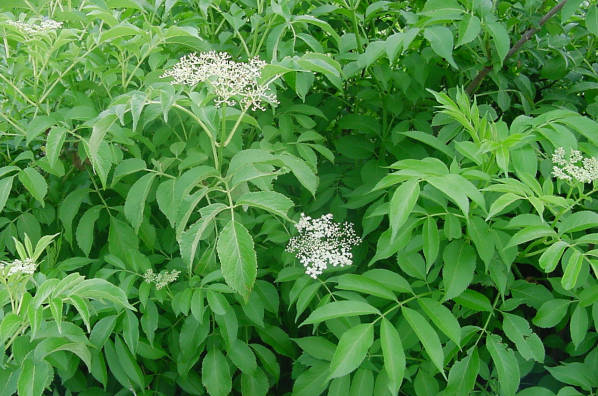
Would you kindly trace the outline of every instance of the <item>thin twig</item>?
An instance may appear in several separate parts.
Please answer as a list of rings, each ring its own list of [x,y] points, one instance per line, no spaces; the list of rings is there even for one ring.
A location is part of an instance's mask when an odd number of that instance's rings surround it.
[[[523,46],[534,34],[540,30],[542,26],[566,4],[568,0],[561,0],[557,5],[552,8],[549,12],[542,17],[538,25],[538,26],[530,28],[523,34],[519,41],[512,46],[503,60],[503,64]],[[493,70],[493,66],[486,66],[481,70],[466,88],[466,92],[470,95],[476,90],[486,76]]]

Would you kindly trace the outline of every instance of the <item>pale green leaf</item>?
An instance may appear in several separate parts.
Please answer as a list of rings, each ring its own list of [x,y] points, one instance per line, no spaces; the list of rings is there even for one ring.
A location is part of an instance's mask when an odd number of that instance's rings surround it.
[[[338,378],[350,373],[360,366],[373,342],[374,337],[373,324],[359,324],[344,332],[340,339],[330,364],[330,373],[329,378]]]
[[[438,336],[436,332],[423,316],[418,312],[405,306],[401,307],[402,312],[409,325],[419,339],[432,362],[441,374],[446,378],[443,368],[444,364],[444,353]]]
[[[221,265],[222,273],[227,284],[241,295],[247,301],[253,287],[257,273],[257,260],[252,237],[246,228],[240,223],[232,219],[222,230],[218,238],[217,246],[217,250]]]

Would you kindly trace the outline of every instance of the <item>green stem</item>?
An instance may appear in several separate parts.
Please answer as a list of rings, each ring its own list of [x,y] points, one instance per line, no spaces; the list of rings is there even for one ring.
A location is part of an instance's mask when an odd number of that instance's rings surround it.
[[[356,12],[356,8],[352,8],[352,19],[353,29],[356,39],[357,49],[359,53],[363,52],[362,42],[360,37],[358,24]]]
[[[226,140],[222,143],[222,146],[225,147],[229,144],[237,130],[242,118],[243,118],[247,111],[249,107],[250,106],[246,106],[242,111],[240,115],[237,119],[229,135]]]
[[[13,88],[16,92],[20,95],[30,104],[36,107],[39,107],[37,106],[39,105],[34,102],[25,94],[9,80],[2,74],[4,73],[0,73],[0,78]]]
[[[590,195],[597,191],[598,191],[598,189],[594,188],[587,194],[583,194],[573,202],[573,203],[558,214],[553,221],[552,226],[553,227],[555,227],[558,221],[561,217],[572,209],[580,202],[584,199],[588,198]],[[571,190],[569,191],[568,197],[570,196]]]
[[[481,339],[484,333],[486,333],[486,330],[489,324],[490,320],[494,315],[495,308],[498,302],[500,295],[501,294],[497,294],[494,301],[492,306],[492,310],[489,314],[487,319],[476,341],[472,347],[476,347]]]

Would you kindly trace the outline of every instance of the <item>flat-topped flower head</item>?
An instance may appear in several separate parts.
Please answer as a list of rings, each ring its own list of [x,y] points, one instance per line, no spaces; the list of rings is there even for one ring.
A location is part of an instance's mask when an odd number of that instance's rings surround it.
[[[176,270],[166,271],[162,271],[156,275],[152,269],[148,269],[143,275],[144,281],[148,283],[153,283],[158,290],[177,280],[180,273],[180,271]]]
[[[4,278],[8,278],[14,275],[22,274],[23,275],[32,275],[35,271],[36,267],[36,263],[32,259],[26,258],[25,260],[21,260],[17,259],[11,262],[0,262],[0,276],[3,276]]]
[[[353,228],[353,224],[348,222],[340,223],[333,222],[333,214],[325,214],[319,218],[314,219],[302,213],[299,221],[295,226],[298,231],[299,235],[290,239],[286,251],[294,254],[304,266],[307,274],[314,279],[330,266],[337,267],[344,267],[352,264],[352,247],[360,243],[361,239],[356,234]]]
[[[590,183],[598,179],[598,160],[595,158],[584,158],[580,151],[571,149],[568,157],[563,147],[558,147],[552,155],[553,169],[552,175],[558,179],[569,181],[573,181],[574,180],[583,183]]]
[[[38,23],[29,23],[20,21],[16,21],[8,20],[6,23],[18,29],[22,33],[28,35],[42,35],[46,34],[50,32],[54,32],[62,27],[63,23],[55,21],[51,19],[43,19]]]
[[[250,108],[254,110],[265,110],[263,103],[279,104],[275,94],[269,91],[268,87],[269,83],[261,85],[259,81],[263,67],[267,64],[256,57],[251,59],[247,62],[236,62],[231,59],[230,55],[224,52],[209,51],[198,54],[192,53],[184,56],[170,69],[165,71],[161,78],[172,77],[175,84],[187,85],[193,87],[200,83],[206,83],[212,91],[216,97],[215,102],[216,106],[226,105],[233,106],[238,102],[245,108]]]

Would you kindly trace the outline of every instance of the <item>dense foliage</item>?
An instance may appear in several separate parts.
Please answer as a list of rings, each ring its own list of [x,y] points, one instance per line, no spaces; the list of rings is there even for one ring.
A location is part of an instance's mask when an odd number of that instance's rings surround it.
[[[598,161],[598,8],[594,0],[421,0],[403,1],[335,0],[1,0],[0,5],[0,350],[0,395],[78,394],[83,395],[379,395],[593,395],[598,389]]]

